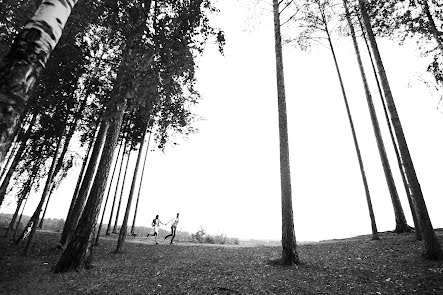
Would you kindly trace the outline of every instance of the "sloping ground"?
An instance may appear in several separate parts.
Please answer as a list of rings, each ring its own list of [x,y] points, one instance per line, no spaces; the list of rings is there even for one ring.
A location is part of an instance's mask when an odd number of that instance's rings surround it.
[[[172,245],[167,244],[153,245],[152,240],[142,239],[138,242],[127,243],[123,254],[112,253],[116,244],[114,240],[102,240],[102,245],[95,248],[93,269],[63,274],[54,274],[49,271],[61,253],[53,248],[59,236],[55,234],[40,232],[34,245],[33,252],[29,257],[24,257],[19,254],[19,250],[3,238],[0,238],[0,294],[206,294],[443,294],[443,261],[433,262],[421,258],[421,243],[414,241],[414,234],[397,235],[389,233],[381,234],[381,241],[370,241],[366,237],[322,243],[299,245],[299,252],[302,263],[298,266],[288,267],[269,264],[270,259],[279,258],[281,247],[252,247],[206,247],[198,245],[185,247],[179,243]]]

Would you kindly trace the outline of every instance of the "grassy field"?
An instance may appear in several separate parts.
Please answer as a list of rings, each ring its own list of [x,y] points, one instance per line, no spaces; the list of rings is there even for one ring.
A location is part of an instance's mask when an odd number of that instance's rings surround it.
[[[238,245],[210,246],[181,242],[171,245],[164,243],[154,245],[153,239],[141,238],[128,238],[128,242],[125,246],[125,253],[115,254],[116,237],[102,240],[101,245],[94,249],[94,265],[93,269],[54,275],[51,271],[61,252],[54,247],[60,234],[45,232],[38,232],[31,256],[25,257],[20,254],[21,249],[11,245],[10,241],[0,237],[0,294],[7,294],[443,294],[443,261],[432,262],[421,258],[421,243],[414,240],[414,234],[397,235],[390,233],[382,233],[380,241],[372,241],[365,237],[300,245],[298,249],[302,263],[297,266],[288,267],[276,265],[269,261],[280,257],[281,248],[277,246],[254,245],[250,243],[246,246]],[[440,237],[443,245],[442,231]]]

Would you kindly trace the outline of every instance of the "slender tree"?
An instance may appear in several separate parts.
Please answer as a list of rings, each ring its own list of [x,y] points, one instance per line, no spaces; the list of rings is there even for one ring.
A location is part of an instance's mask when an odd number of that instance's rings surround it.
[[[324,8],[318,0],[317,2],[321,16],[321,18],[331,51],[337,73],[345,105],[350,126],[353,138],[355,148],[357,156],[362,179],[363,183],[371,222],[372,236],[372,240],[378,240],[379,237],[372,205],[372,203],[366,176],[365,170],[356,134],[352,116],[349,105],[348,100],[343,81],[340,69],[338,63],[331,37],[328,26],[328,22],[325,13]],[[344,0],[345,8],[347,12],[347,6]]]
[[[116,185],[114,193],[113,203],[112,203],[110,215],[108,224],[107,226],[106,235],[110,235],[111,233],[111,229],[113,217],[114,210],[117,198],[118,186],[119,186],[120,178],[123,167],[124,158],[124,154],[126,149],[126,145],[129,143],[125,140],[123,144],[122,142],[123,148],[123,152],[119,167],[119,173],[118,173]]]
[[[77,2],[77,0],[45,0],[28,23],[24,27],[22,31],[18,34],[9,52],[0,62],[0,113],[2,119],[0,123],[0,164],[2,163],[17,129],[20,124],[31,90],[35,87],[35,82],[43,69],[52,51],[60,39],[62,32],[73,7]]]
[[[116,251],[116,253],[123,251],[123,247],[127,233],[127,226],[134,192],[138,173],[138,169],[140,162],[145,142],[145,137],[149,127],[149,116],[147,121],[146,119],[146,126],[141,139],[140,144],[140,148],[138,153],[136,162],[132,181],[124,217],[121,228],[120,229],[118,241]],[[129,160],[129,154],[128,157]]]
[[[112,233],[118,233],[117,230],[119,214],[122,203],[124,189],[125,185],[126,177],[129,165],[130,157],[132,151],[131,146],[128,151],[127,159],[124,171],[124,173],[122,181],[122,186],[121,186],[119,202],[117,208],[117,210],[114,224]]]
[[[24,252],[25,256],[29,254],[30,248],[36,229],[38,225],[39,218],[43,205],[48,194],[50,189],[50,182],[46,182],[40,201],[31,219],[33,223],[30,233],[26,241]],[[51,178],[54,172],[63,138],[63,134],[59,136],[58,141],[53,157],[50,169],[47,178]],[[63,132],[64,134],[64,129]]]
[[[406,194],[411,211],[413,219],[415,230],[417,240],[421,240],[421,232],[416,211],[413,203],[409,185],[407,181],[404,169],[402,160],[400,156],[398,147],[397,143],[395,139],[394,131],[392,129],[392,125],[387,108],[380,83],[375,66],[372,54],[368,43],[365,34],[363,26],[359,17],[358,19],[362,33],[362,36],[365,42],[370,59],[374,75],[379,93],[380,98],[383,106],[385,117],[389,131],[391,140],[392,141],[396,157]]]
[[[81,169],[78,178],[74,192],[71,201],[66,220],[71,216],[73,208],[77,199],[82,182],[83,179],[85,175],[85,170],[90,159],[93,148],[99,131],[98,125],[97,123],[94,132],[94,136],[89,142],[85,157],[83,160]]]
[[[145,167],[147,156],[149,150],[149,146],[152,133],[150,130],[147,145],[147,147],[145,153],[143,164],[140,180],[139,188],[137,196],[136,206],[135,207],[133,220],[131,230],[131,234],[134,234],[135,227],[135,223],[138,209],[139,199],[142,186]]]
[[[280,1],[273,0],[274,29],[275,41],[276,66],[277,80],[278,107],[279,121],[280,155],[281,196],[282,206],[282,263],[291,265],[299,262],[299,258],[296,246],[296,240],[294,228],[291,185],[288,136],[287,119],[284,76],[280,21]]]
[[[392,94],[374,34],[373,34],[369,16],[366,9],[366,0],[359,0],[359,4],[364,26],[368,36],[369,43],[370,43],[376,64],[390,114],[399,147],[400,152],[403,160],[406,176],[411,188],[412,196],[419,220],[424,246],[424,256],[430,259],[437,259],[442,256],[442,252],[440,244],[436,236],[429,216],[427,210],[426,205],[410,154],[393,98]]]
[[[118,162],[120,155],[121,150],[122,150],[123,143],[122,141],[119,145],[119,150],[118,148],[116,159],[114,165],[113,171],[110,179],[107,193],[104,206],[103,208],[102,215],[100,222],[100,224],[97,231],[95,242],[95,246],[99,245],[99,238],[103,222],[107,206],[108,201],[110,194],[111,189],[113,182],[114,177],[118,163]]]
[[[98,132],[92,152],[91,157],[86,170],[78,196],[76,200],[72,211],[65,222],[60,242],[58,243],[61,245],[65,245],[69,241],[69,237],[73,235],[78,222],[80,218],[88,196],[89,191],[93,182],[93,177],[97,167],[98,157],[102,150],[103,144],[105,140],[108,128],[108,124],[104,124],[102,123],[99,128],[99,132]]]
[[[34,124],[37,119],[37,115],[33,115],[31,120],[29,124],[30,124],[27,130],[24,134],[22,140],[18,139],[22,142],[21,143],[16,153],[15,154],[11,164],[7,169],[4,177],[0,186],[0,207],[4,199],[9,185],[14,172],[19,164],[21,157],[21,156],[26,149],[27,147],[26,142],[30,136],[32,129],[32,128]]]

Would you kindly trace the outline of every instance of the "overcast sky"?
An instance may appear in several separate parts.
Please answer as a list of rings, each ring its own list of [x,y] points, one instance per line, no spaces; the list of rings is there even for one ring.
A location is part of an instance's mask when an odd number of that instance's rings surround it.
[[[155,150],[149,153],[142,188],[137,225],[148,225],[157,213],[164,223],[174,217],[178,211],[181,215],[179,229],[194,232],[202,225],[211,234],[221,233],[237,238],[281,239],[281,210],[277,99],[272,14],[264,10],[255,11],[257,20],[251,21],[251,8],[237,1],[219,1],[220,14],[212,20],[226,32],[225,56],[219,55],[216,46],[209,46],[202,57],[198,59],[198,88],[204,98],[195,111],[206,119],[197,122],[199,132],[175,147],[167,148],[165,154]],[[371,233],[370,221],[362,182],[348,121],[331,54],[325,47],[314,47],[307,53],[287,45],[284,49],[285,78],[286,82],[295,229],[298,240],[317,240]],[[443,168],[443,116],[437,108],[438,98],[429,91],[419,77],[425,74],[426,60],[420,56],[413,43],[401,47],[387,40],[380,40],[379,46],[417,173],[434,227],[443,227],[441,175]],[[372,198],[378,229],[382,231],[395,229],[395,219],[374,136],[352,45],[350,40],[336,40],[336,49],[357,131]],[[411,216],[373,78],[369,75],[373,96],[398,190],[409,225],[413,225]],[[47,217],[65,218],[80,167],[70,172],[67,179],[51,199]],[[33,193],[24,214],[31,215],[40,196]],[[15,210],[10,196],[10,206],[2,207],[2,212]],[[129,171],[132,176],[135,153]],[[366,63],[367,53],[360,43]],[[109,218],[109,204],[104,220]]]

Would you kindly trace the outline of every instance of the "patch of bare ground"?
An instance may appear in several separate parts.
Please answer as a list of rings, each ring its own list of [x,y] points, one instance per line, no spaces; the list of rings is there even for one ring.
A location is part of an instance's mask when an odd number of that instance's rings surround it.
[[[443,294],[443,261],[429,261],[421,258],[421,242],[415,241],[414,234],[404,234],[382,233],[380,241],[371,241],[368,236],[327,242],[300,245],[298,248],[302,264],[292,267],[273,265],[270,261],[279,257],[282,249],[277,246],[258,246],[254,247],[222,246],[205,247],[197,244],[185,248],[186,243],[166,244],[154,245],[152,240],[145,238],[129,238],[125,246],[125,253],[117,254],[113,253],[116,246],[115,237],[102,239],[99,247],[94,248],[94,265],[92,269],[62,274],[53,274],[50,270],[57,260],[61,253],[54,248],[60,235],[46,232],[38,232],[30,257],[21,256],[21,249],[12,245],[11,241],[0,237],[0,294],[7,294]],[[442,232],[438,231],[442,245]]]

